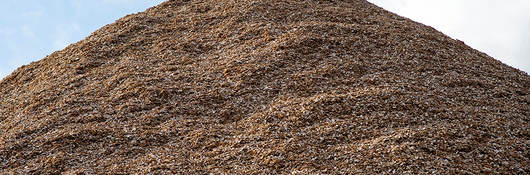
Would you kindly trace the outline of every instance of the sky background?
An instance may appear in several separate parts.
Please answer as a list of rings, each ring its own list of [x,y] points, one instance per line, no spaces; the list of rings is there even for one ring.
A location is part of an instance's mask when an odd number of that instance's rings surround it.
[[[94,31],[107,24],[112,23],[116,20],[128,14],[139,12],[163,2],[165,0],[2,0],[0,7],[0,79],[5,77],[17,68],[21,66],[41,59],[57,50],[61,50],[67,46],[83,39],[88,36]]]
[[[165,0],[25,0],[3,0],[0,9],[0,78],[4,77],[19,67],[41,59],[55,51],[59,50],[88,36],[91,32],[128,14],[140,12]],[[393,12],[433,27],[452,37],[463,41],[470,46],[523,71],[530,73],[530,0],[368,0],[371,2]]]
[[[463,41],[468,45],[493,57],[511,66],[530,73],[530,0],[367,0],[373,3],[388,10],[416,21],[433,27],[438,30],[451,37]]]

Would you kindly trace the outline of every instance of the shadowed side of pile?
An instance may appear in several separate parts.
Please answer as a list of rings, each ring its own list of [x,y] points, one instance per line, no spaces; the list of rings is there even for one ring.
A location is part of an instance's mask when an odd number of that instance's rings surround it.
[[[100,29],[85,39],[32,64],[20,68],[0,82],[0,173],[18,172],[31,173],[149,173],[295,173],[432,173],[529,173],[529,156],[530,77],[433,29],[385,11],[363,0],[341,1],[264,1],[196,0],[192,1],[169,1],[138,14],[130,15]]]

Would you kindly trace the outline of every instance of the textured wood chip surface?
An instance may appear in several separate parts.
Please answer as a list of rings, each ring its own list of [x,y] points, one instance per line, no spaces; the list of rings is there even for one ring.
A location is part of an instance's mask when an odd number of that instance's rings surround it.
[[[0,82],[0,174],[286,174],[530,174],[530,76],[433,29],[386,11],[363,0],[176,0],[165,2],[144,12],[127,16],[96,31],[85,39],[34,63],[20,68]]]

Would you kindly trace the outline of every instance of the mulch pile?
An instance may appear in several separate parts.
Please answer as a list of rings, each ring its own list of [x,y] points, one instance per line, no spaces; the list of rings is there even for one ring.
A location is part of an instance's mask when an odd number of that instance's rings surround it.
[[[207,174],[387,174],[475,174],[479,173],[506,174],[530,174],[530,76],[442,34],[434,29],[384,10],[364,0],[177,0],[165,2],[144,12],[127,16],[96,31],[85,39],[34,63],[20,68],[0,82],[0,174],[20,173],[25,174],[101,174]]]

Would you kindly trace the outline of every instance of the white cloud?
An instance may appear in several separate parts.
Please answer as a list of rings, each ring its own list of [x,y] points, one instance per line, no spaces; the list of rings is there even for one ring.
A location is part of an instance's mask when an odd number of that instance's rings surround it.
[[[530,36],[528,31],[530,24],[530,1],[524,0],[450,0],[368,0],[371,2],[393,12],[433,27],[452,37],[463,41],[470,46],[483,52],[510,65],[524,70],[530,73],[530,54],[527,50],[529,46],[525,46]]]

